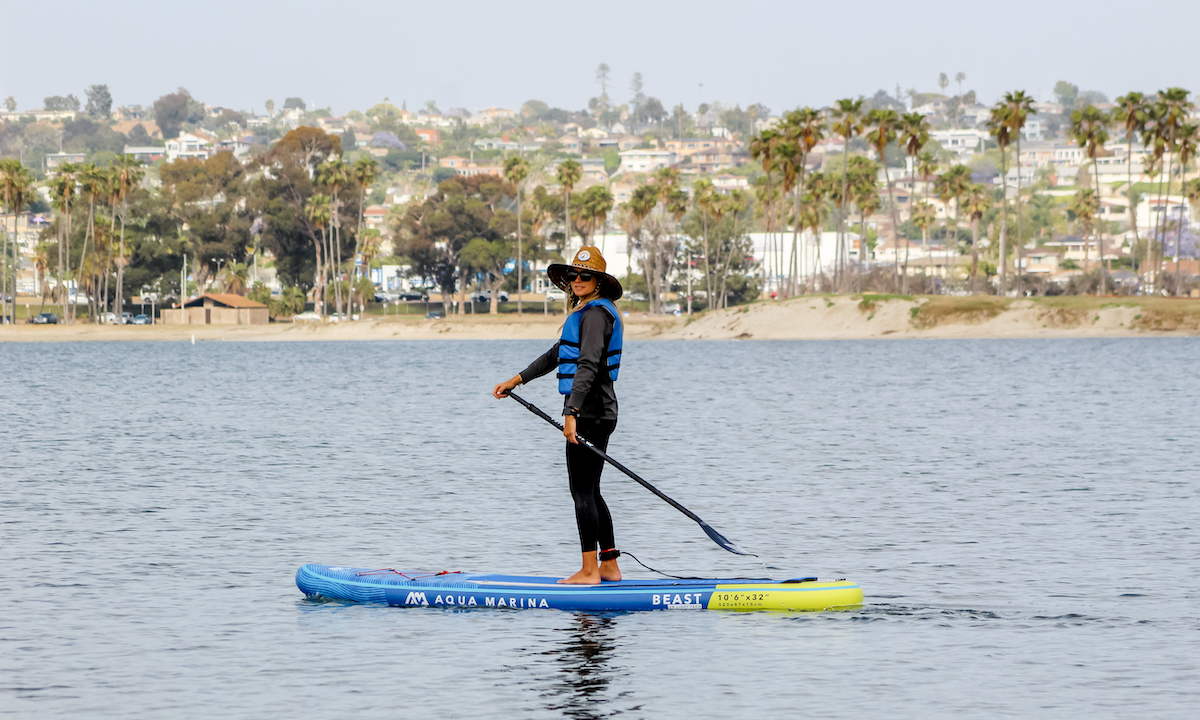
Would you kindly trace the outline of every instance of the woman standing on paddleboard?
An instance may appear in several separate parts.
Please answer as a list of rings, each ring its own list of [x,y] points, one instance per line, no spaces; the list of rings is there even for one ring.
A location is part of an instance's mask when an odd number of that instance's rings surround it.
[[[552,264],[546,269],[549,279],[566,292],[569,311],[558,342],[519,374],[495,386],[493,396],[504,399],[512,389],[557,369],[559,392],[565,396],[564,407],[567,467],[582,551],[582,567],[579,572],[558,582],[570,584],[597,584],[621,579],[611,516],[598,486],[605,461],[577,441],[576,432],[601,450],[606,450],[609,437],[617,425],[618,409],[614,386],[620,364],[623,332],[620,314],[613,302],[624,294],[619,281],[605,272],[606,264],[597,247],[583,246],[570,264]]]

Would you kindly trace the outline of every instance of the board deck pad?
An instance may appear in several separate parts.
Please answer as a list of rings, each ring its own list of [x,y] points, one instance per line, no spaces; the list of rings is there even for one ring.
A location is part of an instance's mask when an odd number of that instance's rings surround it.
[[[832,610],[862,605],[863,593],[858,584],[844,580],[822,582],[810,577],[782,582],[770,579],[627,579],[595,585],[558,585],[556,577],[454,572],[433,573],[308,564],[297,570],[296,585],[306,596],[395,606],[509,608],[532,608],[583,611],[710,610],[754,611],[759,610],[794,611]]]

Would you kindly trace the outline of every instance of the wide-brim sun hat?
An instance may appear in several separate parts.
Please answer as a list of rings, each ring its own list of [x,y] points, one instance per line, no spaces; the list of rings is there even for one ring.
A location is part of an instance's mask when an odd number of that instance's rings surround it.
[[[623,289],[619,281],[614,277],[606,272],[606,262],[599,249],[593,246],[583,246],[578,251],[570,264],[557,263],[551,264],[547,267],[547,276],[556,286],[565,291],[570,291],[570,282],[566,276],[567,272],[572,270],[593,272],[599,279],[598,288],[603,296],[614,301],[620,299],[623,294]]]

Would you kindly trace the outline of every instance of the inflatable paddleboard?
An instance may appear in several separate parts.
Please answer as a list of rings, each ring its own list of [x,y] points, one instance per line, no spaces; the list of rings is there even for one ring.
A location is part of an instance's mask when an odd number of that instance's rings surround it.
[[[812,577],[781,581],[766,579],[628,579],[596,585],[558,585],[556,577],[526,576],[454,572],[428,573],[308,564],[297,570],[296,586],[309,597],[403,606],[555,609],[577,611],[722,610],[741,611],[819,611],[860,606],[864,594],[857,584],[843,580],[823,583]]]

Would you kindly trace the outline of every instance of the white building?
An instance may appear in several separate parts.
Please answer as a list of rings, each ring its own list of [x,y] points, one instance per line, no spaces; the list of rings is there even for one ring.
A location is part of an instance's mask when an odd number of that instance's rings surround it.
[[[173,162],[181,157],[189,157],[204,160],[208,159],[213,151],[214,139],[198,131],[193,133],[182,133],[177,137],[166,141],[166,155],[168,162]]]
[[[957,130],[947,130],[930,132],[930,138],[936,141],[945,149],[963,156],[969,156],[982,150],[984,142],[989,135],[986,131],[971,129],[961,129]]]
[[[660,168],[673,166],[677,161],[677,155],[673,151],[654,149],[642,149],[640,150],[631,150],[619,153],[621,159],[621,163],[618,169],[617,173],[645,173],[652,172]]]

